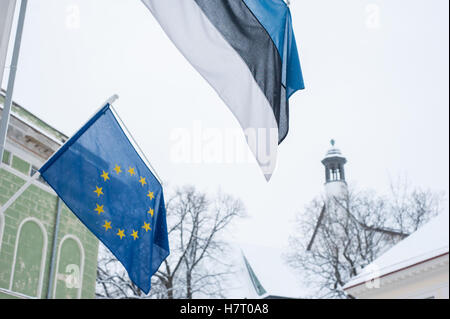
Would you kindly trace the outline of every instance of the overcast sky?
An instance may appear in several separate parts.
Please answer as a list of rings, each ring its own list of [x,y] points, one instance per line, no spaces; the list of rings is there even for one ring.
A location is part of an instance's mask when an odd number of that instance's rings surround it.
[[[251,217],[239,223],[234,240],[285,248],[295,214],[308,202],[323,191],[324,170],[320,162],[329,147],[329,140],[333,137],[348,160],[346,167],[347,180],[352,184],[384,193],[391,179],[406,175],[414,185],[448,193],[449,188],[448,27],[448,0],[402,0],[291,0],[294,27],[307,89],[291,97],[290,118],[290,133],[279,149],[278,164],[271,181],[267,184],[255,161],[248,163],[177,163],[173,155],[182,142],[173,139],[182,128],[194,139],[201,133],[213,135],[198,145],[211,148],[239,128],[238,122],[212,89],[178,52],[140,0],[34,0],[29,2],[14,98],[20,104],[67,135],[73,134],[109,96],[116,93],[121,96],[115,107],[159,174],[171,186],[194,183],[200,190],[213,192],[219,189],[240,197],[245,203]],[[237,146],[247,151],[244,136],[240,135]],[[223,146],[223,152],[233,152],[229,147]]]

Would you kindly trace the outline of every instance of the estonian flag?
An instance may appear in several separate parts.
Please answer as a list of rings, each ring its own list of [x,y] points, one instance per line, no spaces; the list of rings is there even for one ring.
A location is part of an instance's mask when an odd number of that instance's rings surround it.
[[[147,294],[151,289],[151,277],[169,254],[169,247],[166,220],[166,212],[162,186],[139,155],[120,126],[108,103],[85,125],[55,153],[39,171],[41,175],[70,209],[96,237],[102,241],[125,267],[131,280]]]
[[[277,147],[287,135],[289,126],[289,110],[288,99],[296,90],[305,89],[291,20],[290,10],[283,0],[142,0],[158,21],[169,37],[188,60],[217,92],[239,121],[246,135],[248,143],[268,181],[275,169]]]

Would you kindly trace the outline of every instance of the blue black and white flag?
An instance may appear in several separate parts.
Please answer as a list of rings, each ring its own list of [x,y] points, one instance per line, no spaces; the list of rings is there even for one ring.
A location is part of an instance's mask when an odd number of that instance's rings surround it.
[[[193,66],[213,87],[238,120],[246,135],[249,146],[268,180],[274,171],[278,144],[282,142],[288,133],[289,125],[289,99],[294,92],[304,88],[303,80],[296,43],[293,31],[290,10],[283,0],[142,0],[152,13],[168,36]]]
[[[131,280],[147,294],[151,288],[151,277],[169,254],[169,248],[165,206],[162,186],[138,153],[122,129],[108,103],[62,147],[39,171],[41,175],[64,202],[92,233],[102,241],[125,267]]]

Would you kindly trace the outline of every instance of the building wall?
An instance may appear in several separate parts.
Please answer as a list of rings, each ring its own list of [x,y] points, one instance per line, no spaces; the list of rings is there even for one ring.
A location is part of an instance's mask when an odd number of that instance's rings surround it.
[[[4,215],[0,215],[0,298],[47,298],[50,281],[50,270],[53,259],[55,269],[52,287],[50,289],[50,298],[94,298],[98,248],[98,240],[77,218],[62,202],[59,229],[56,240],[56,248],[53,253],[58,202],[58,198],[52,189],[41,180],[34,182],[9,208]],[[32,133],[27,133],[27,140],[16,141],[11,138],[7,140],[7,151],[2,160],[0,168],[0,205],[4,204],[33,174],[33,170],[42,165],[46,160],[37,156],[43,154],[39,148],[33,149],[31,144],[35,141],[28,138]],[[15,136],[21,136],[19,130],[30,129],[23,123],[12,117],[11,122]],[[44,155],[48,157],[57,147],[33,131],[33,137],[52,147],[52,152]],[[33,125],[39,126],[39,120],[32,116]]]
[[[447,269],[436,272],[432,272],[427,274],[418,280],[414,278],[405,281],[398,285],[393,289],[379,294],[377,298],[389,298],[412,299],[449,299],[449,281],[448,266]]]
[[[55,225],[57,209],[57,196],[41,186],[32,185],[25,192],[7,211],[0,223],[1,240],[0,253],[0,288],[17,292],[30,297],[46,298],[48,289],[52,248],[55,235]],[[98,241],[78,220],[64,204],[61,213],[60,224],[55,262],[59,264],[57,274],[55,271],[55,286],[52,290],[52,297],[61,298],[94,298],[97,261]],[[0,204],[4,204],[25,182],[24,176],[2,167],[0,171]],[[76,276],[78,271],[82,280],[80,289],[73,281],[74,276],[69,277],[69,285],[66,284],[66,278],[71,274]],[[4,298],[4,291],[0,291],[0,298]],[[78,265],[74,267],[69,265]]]
[[[380,279],[379,284],[375,285],[372,284],[370,290],[364,284],[356,288],[351,289],[346,292],[359,299],[449,299],[449,259],[448,255],[436,259],[401,271]]]

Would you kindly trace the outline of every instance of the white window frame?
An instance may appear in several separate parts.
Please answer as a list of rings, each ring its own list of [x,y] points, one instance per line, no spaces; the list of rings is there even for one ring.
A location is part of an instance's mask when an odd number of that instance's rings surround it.
[[[15,243],[14,253],[10,279],[9,290],[12,291],[13,284],[14,280],[14,275],[18,248],[19,240],[21,234],[22,228],[27,222],[33,222],[37,224],[41,230],[43,235],[44,243],[43,243],[41,259],[40,272],[38,281],[38,285],[37,298],[41,298],[43,282],[47,253],[47,249],[48,241],[47,232],[44,226],[41,221],[33,217],[30,217],[23,219],[18,228]]]

